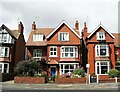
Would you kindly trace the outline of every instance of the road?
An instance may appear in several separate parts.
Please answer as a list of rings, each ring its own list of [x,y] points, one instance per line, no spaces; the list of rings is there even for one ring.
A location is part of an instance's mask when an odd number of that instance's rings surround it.
[[[73,92],[73,90],[77,90],[75,91],[78,92],[76,91],[80,92],[81,89],[82,91],[83,92],[87,92],[85,91],[90,92],[97,92],[95,91],[101,92],[105,92],[103,91],[108,92],[106,91],[111,92],[120,92],[120,87],[119,83],[100,83],[84,84],[22,84],[14,83],[13,81],[11,82],[2,82],[1,85],[2,83],[2,88],[3,92],[5,92],[4,90],[6,90],[6,92],[10,92],[12,92],[7,90],[14,90],[14,92],[16,92],[16,90],[19,90],[21,92],[20,90],[26,90],[25,92],[28,90],[32,90],[36,91],[34,90],[41,92],[43,91],[44,92],[44,91],[47,92],[47,90],[49,90],[48,92],[56,92],[58,90],[62,90],[62,92],[70,90],[69,91],[69,92]]]

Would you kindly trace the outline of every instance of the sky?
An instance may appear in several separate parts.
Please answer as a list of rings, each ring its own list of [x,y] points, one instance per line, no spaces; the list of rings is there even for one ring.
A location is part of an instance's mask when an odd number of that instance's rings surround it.
[[[88,32],[92,32],[100,23],[108,30],[113,33],[117,33],[118,31],[118,4],[119,0],[25,0],[0,0],[0,25],[5,24],[8,28],[12,30],[14,29],[18,29],[18,24],[21,20],[24,26],[24,30],[25,40],[27,41],[29,35],[31,31],[32,26],[32,22],[35,21],[36,23],[37,28],[51,28],[51,27],[55,28],[61,21],[65,20],[70,26],[74,28],[75,24],[75,21],[78,20],[79,22],[80,32],[82,31],[84,22],[87,22]]]

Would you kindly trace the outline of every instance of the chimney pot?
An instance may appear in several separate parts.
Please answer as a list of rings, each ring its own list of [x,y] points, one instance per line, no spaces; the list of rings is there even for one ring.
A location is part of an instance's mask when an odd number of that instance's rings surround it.
[[[33,21],[32,28],[32,30],[36,30],[36,26],[35,21]]]
[[[75,24],[75,29],[78,30],[79,30],[79,24],[77,20]]]
[[[23,32],[24,28],[22,23],[21,20],[18,26],[18,30],[19,34],[23,34]]]

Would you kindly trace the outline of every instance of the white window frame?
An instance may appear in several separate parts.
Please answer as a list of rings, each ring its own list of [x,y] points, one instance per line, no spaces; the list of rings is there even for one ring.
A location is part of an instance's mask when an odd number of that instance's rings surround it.
[[[61,58],[78,58],[78,47],[76,46],[61,46]],[[73,52],[70,52],[70,48],[73,48]],[[65,48],[68,48],[68,52],[65,51]],[[65,56],[65,54],[68,54],[68,57]],[[70,56],[70,54],[73,54],[73,57]]]
[[[43,55],[42,50],[43,49],[33,49],[33,58],[39,58],[41,58]],[[34,52],[38,52],[35,50],[39,50],[41,52],[36,53]],[[38,56],[38,57],[37,56],[37,55],[34,54],[38,54]],[[40,56],[39,56],[41,53],[42,55]]]
[[[96,45],[95,46],[95,56],[98,57],[98,56],[103,57],[109,56],[109,45],[105,44],[98,44]],[[106,55],[100,55],[100,51],[102,46],[105,46],[106,48]]]
[[[7,64],[7,69],[6,73],[9,73],[9,63],[0,63],[1,66],[2,64],[2,68],[0,69],[2,69],[2,73],[5,73],[4,69],[4,65]]]
[[[105,32],[97,32],[97,40],[105,40],[106,39],[105,36]]]
[[[0,33],[0,42],[4,43],[8,43],[10,39],[9,37],[10,37],[8,33]]]
[[[61,41],[69,41],[70,37],[69,36],[69,32],[59,32],[58,40]],[[60,38],[61,36],[59,35],[62,35],[62,38]],[[64,35],[67,34],[67,37]]]
[[[43,34],[33,34],[33,41],[43,41]]]
[[[96,61],[95,64],[95,71],[96,75],[108,75],[107,72],[109,72],[110,68],[110,61]],[[101,66],[106,66],[106,65],[101,65],[101,63],[107,63],[107,67],[107,71],[106,74],[102,74],[101,71]],[[99,73],[97,73],[97,69],[99,68]]]
[[[9,47],[0,47],[0,57],[9,57],[9,49],[10,51]],[[6,48],[7,50],[7,55],[5,56],[6,51],[5,53]],[[1,55],[1,53],[2,53],[2,54]]]
[[[59,63],[59,73],[60,75],[65,74],[65,70],[68,70],[69,72],[72,71],[72,72],[79,67],[79,63]],[[65,69],[65,65],[69,65],[69,69]],[[70,65],[73,65],[74,69],[70,69]],[[63,64],[63,70],[61,67]],[[62,71],[63,71],[63,72],[62,73]]]
[[[50,46],[50,53],[49,52],[50,56],[48,57],[57,57],[57,46]],[[52,47],[53,49],[53,51],[51,51],[51,49]],[[55,48],[56,50],[55,52],[54,50]],[[52,56],[51,54],[52,52],[53,54]],[[56,56],[55,54],[56,52]]]

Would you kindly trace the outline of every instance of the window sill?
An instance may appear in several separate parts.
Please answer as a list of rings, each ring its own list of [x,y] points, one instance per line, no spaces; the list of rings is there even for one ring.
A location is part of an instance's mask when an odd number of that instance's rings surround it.
[[[95,74],[98,75],[109,75],[107,74]]]
[[[57,58],[59,56],[48,56],[50,57]]]
[[[98,57],[110,57],[108,56],[95,56]]]

